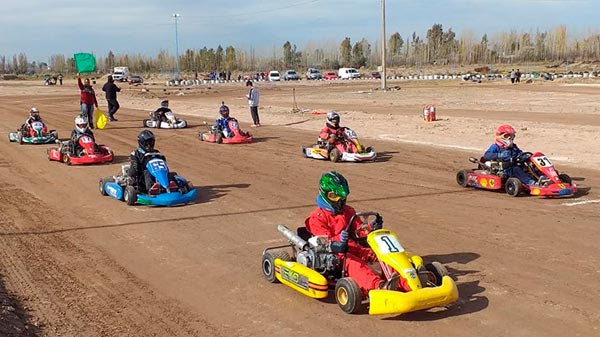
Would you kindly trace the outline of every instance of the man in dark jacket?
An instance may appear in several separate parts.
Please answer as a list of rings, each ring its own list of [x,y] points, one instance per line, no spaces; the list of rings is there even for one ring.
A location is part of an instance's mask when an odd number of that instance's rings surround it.
[[[120,107],[120,106],[117,100],[117,92],[120,92],[121,89],[114,84],[114,80],[112,76],[113,75],[109,75],[107,81],[104,85],[102,89],[106,94],[106,98],[108,105],[108,112],[110,121],[117,121],[114,115]]]

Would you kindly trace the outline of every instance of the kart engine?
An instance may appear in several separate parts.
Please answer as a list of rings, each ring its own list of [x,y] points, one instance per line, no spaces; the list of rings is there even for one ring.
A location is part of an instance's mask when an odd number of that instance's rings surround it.
[[[326,251],[317,251],[317,249],[311,249],[299,252],[296,257],[297,262],[310,268],[316,270],[320,272],[331,272],[336,270],[339,264],[339,261],[336,255],[330,252]]]

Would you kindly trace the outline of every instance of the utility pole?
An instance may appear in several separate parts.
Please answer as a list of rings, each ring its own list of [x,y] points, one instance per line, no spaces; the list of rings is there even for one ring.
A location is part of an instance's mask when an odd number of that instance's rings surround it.
[[[176,52],[176,62],[175,79],[178,80],[180,79],[179,57],[178,48],[178,17],[180,17],[180,14],[176,13],[171,15],[175,18],[175,32]]]
[[[385,0],[381,0],[381,4],[382,26],[382,48],[381,53],[382,61],[381,84],[381,89],[385,91],[387,89],[386,82],[386,44],[385,21]]]

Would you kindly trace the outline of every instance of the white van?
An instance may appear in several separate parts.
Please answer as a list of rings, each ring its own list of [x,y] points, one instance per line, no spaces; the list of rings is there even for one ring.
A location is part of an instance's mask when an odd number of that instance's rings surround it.
[[[281,77],[279,72],[277,71],[270,71],[268,75],[268,80],[271,81],[280,81]]]
[[[128,67],[114,67],[113,73],[112,75],[114,80],[117,81],[127,81],[129,77],[129,71]]]
[[[347,79],[360,78],[361,76],[361,74],[354,68],[340,68],[338,71],[338,77],[341,79]]]

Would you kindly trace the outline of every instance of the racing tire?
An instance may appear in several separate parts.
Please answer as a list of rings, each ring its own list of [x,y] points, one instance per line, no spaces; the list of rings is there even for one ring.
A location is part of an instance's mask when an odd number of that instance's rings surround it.
[[[65,164],[70,166],[71,165],[70,158],[68,155],[69,154],[64,153],[63,155],[62,153],[62,162],[65,163]]]
[[[102,177],[99,181],[99,190],[101,195],[103,196],[107,196],[108,194],[106,192],[104,187],[105,187],[106,180],[103,178]]]
[[[516,197],[523,191],[523,185],[519,179],[514,177],[510,177],[506,182],[505,187],[506,192],[509,196]]]
[[[572,184],[572,180],[570,176],[566,174],[559,174],[558,176],[559,178],[563,183]]]
[[[125,201],[127,205],[131,206],[136,204],[137,200],[137,192],[134,186],[127,186],[124,191],[123,195],[124,201]]]
[[[263,254],[261,264],[261,268],[263,275],[268,282],[273,283],[279,283],[279,281],[274,274],[276,274],[274,262],[276,258],[286,261],[290,261],[291,259],[289,255],[286,251],[268,251]]]
[[[362,302],[362,293],[357,283],[352,278],[346,277],[338,280],[335,287],[335,298],[337,303],[341,309],[344,313],[352,314],[356,313],[360,310]]]
[[[304,158],[308,158],[306,151],[306,147],[305,146],[301,146],[302,154],[302,155]]]
[[[332,149],[330,152],[330,153],[329,157],[332,162],[339,162],[342,156],[342,155],[339,150],[335,149]]]
[[[111,159],[107,162],[109,163],[112,163],[114,160],[114,152],[111,150],[108,151],[109,155],[111,155]]]
[[[425,267],[427,271],[431,272],[435,278],[435,280],[429,280],[437,286],[441,286],[443,277],[449,275],[449,274],[445,266],[439,262],[435,261],[434,262],[425,264]]]
[[[23,137],[22,132],[19,131],[17,134],[17,141],[21,146],[23,143]]]
[[[223,137],[222,133],[219,132],[216,136],[216,143],[221,144],[222,142]]]
[[[468,187],[467,175],[467,171],[465,170],[461,170],[457,173],[456,178],[457,184],[463,187]]]

